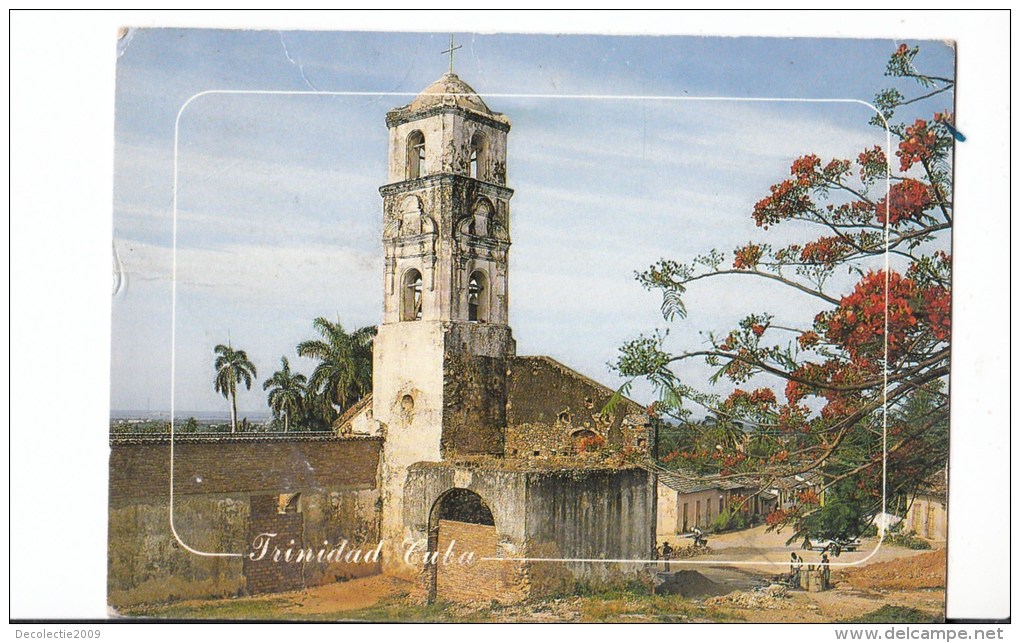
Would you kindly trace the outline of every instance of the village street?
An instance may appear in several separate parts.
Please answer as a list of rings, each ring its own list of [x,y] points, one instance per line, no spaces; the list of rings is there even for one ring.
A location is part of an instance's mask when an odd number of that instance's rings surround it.
[[[670,570],[695,570],[731,591],[735,589],[747,590],[761,580],[789,572],[791,551],[797,553],[805,566],[818,564],[821,558],[821,552],[801,549],[801,541],[785,544],[791,533],[788,529],[778,533],[766,531],[766,526],[762,525],[754,528],[721,534],[708,534],[710,553],[693,558],[671,561]],[[830,556],[830,563],[833,573],[852,570],[870,564],[886,562],[916,555],[921,552],[880,543],[878,537],[861,538],[861,548],[855,552],[844,551],[837,557]],[[682,547],[690,545],[690,539],[670,539],[672,545]]]

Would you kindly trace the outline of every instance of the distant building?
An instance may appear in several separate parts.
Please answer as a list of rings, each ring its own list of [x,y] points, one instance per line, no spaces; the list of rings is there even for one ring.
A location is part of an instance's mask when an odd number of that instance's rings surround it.
[[[824,502],[823,494],[824,482],[822,475],[816,471],[809,471],[804,473],[778,478],[770,488],[777,500],[777,508],[786,510],[800,504],[800,495],[807,493],[811,493]]]
[[[937,546],[943,546],[947,543],[948,531],[947,474],[944,469],[939,474],[928,479],[924,485],[915,493],[911,499],[902,530],[905,532],[909,531]]]
[[[773,491],[762,488],[751,480],[743,477],[733,478],[722,478],[718,476],[701,476],[685,470],[667,470],[657,467],[657,535],[661,538],[672,535],[688,533],[696,527],[704,530],[712,526],[714,520],[724,512],[737,511],[744,517],[745,524],[759,523],[776,508],[777,497]]]

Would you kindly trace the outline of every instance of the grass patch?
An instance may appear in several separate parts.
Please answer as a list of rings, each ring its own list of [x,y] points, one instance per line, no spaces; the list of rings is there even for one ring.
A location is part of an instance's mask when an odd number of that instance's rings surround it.
[[[887,604],[873,611],[854,618],[840,621],[837,623],[852,624],[914,623],[935,624],[944,622],[944,618],[918,609],[902,606],[895,606]]]
[[[650,595],[646,593],[630,593],[619,591],[613,591],[585,597],[581,600],[580,609],[583,621],[592,622],[646,621],[672,623],[683,622],[731,622],[746,620],[741,616],[733,612],[713,607],[705,607],[677,595]]]
[[[220,601],[195,604],[186,602],[180,603],[136,606],[117,609],[121,616],[166,619],[227,620],[292,620],[299,617],[289,610],[295,606],[292,601],[279,598],[267,598],[263,599],[227,599]]]
[[[492,609],[487,608],[471,609],[442,602],[427,605],[392,599],[387,599],[372,607],[357,610],[335,613],[334,618],[326,620],[381,622],[434,623],[469,623],[490,622],[494,621]]]

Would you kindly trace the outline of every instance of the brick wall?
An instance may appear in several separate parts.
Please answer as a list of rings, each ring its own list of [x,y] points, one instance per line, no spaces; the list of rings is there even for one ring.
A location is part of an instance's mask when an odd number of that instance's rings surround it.
[[[436,598],[441,601],[464,602],[488,602],[494,600],[504,603],[515,602],[522,597],[523,587],[518,578],[518,565],[512,562],[482,561],[477,559],[497,555],[496,527],[440,519],[436,551],[442,556],[453,541],[455,556],[451,564],[443,565],[441,560],[436,571]],[[458,564],[456,556],[464,552],[474,552],[475,562],[469,565]]]
[[[278,496],[274,495],[252,496],[248,535],[248,542],[252,543],[259,534],[270,533],[278,534],[272,541],[282,550],[293,548],[295,555],[304,545],[304,517],[301,512],[293,509],[283,513],[279,511]],[[260,560],[254,561],[248,556],[244,557],[243,570],[246,580],[248,593],[252,594],[287,591],[301,589],[304,585],[304,562],[273,561],[273,546],[270,546],[266,556]]]
[[[179,437],[175,447],[175,494],[222,494],[242,492],[286,493],[312,489],[322,490],[349,487],[375,487],[382,440],[378,438],[358,438],[310,440],[300,438],[260,441],[227,438],[214,441],[193,442]],[[130,499],[164,497],[169,495],[170,446],[168,441],[149,440],[130,444],[111,445],[109,490],[111,506]]]

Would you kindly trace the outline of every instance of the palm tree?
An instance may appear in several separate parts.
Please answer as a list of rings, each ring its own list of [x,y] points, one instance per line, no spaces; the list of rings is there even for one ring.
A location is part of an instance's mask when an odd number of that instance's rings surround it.
[[[275,372],[272,377],[264,382],[263,389],[269,391],[267,398],[268,403],[277,418],[282,414],[285,422],[285,432],[289,430],[289,419],[299,413],[302,407],[306,390],[307,379],[302,373],[291,373],[288,360],[284,355],[281,359],[281,369]]]
[[[231,402],[231,433],[236,433],[236,392],[237,384],[241,382],[250,390],[252,381],[256,376],[256,369],[243,350],[235,350],[229,345],[217,345],[214,350],[216,357],[214,365],[217,373],[214,382],[216,391],[220,393]]]
[[[313,321],[313,326],[323,338],[305,341],[298,344],[297,351],[300,356],[313,358],[319,361],[308,381],[308,391],[322,397],[328,402],[322,410],[325,422],[330,423],[333,417],[326,417],[331,411],[335,414],[337,406],[341,411],[360,399],[372,389],[372,340],[376,332],[375,326],[362,327],[350,333],[346,332],[339,322],[335,324],[320,316]]]

